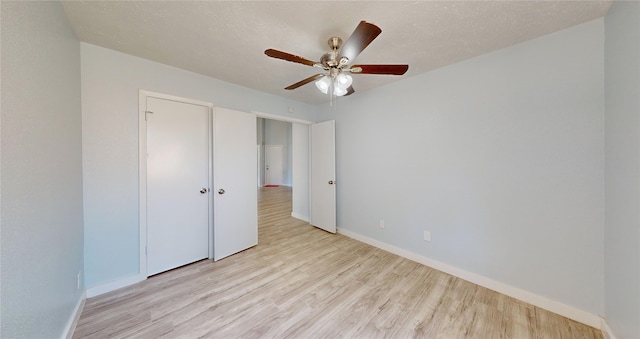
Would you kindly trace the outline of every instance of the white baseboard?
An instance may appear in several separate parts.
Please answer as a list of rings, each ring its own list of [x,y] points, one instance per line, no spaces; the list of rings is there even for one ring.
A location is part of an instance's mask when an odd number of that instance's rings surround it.
[[[120,279],[107,283],[87,289],[86,292],[86,297],[89,298],[113,291],[117,289],[121,288],[146,280],[146,276],[138,274]]]
[[[86,293],[87,292],[83,291],[69,319],[62,334],[61,339],[71,339],[76,327],[81,314],[83,310],[86,298]]]
[[[602,319],[602,332],[604,339],[616,339],[616,338],[613,332],[606,321],[606,319]]]
[[[291,215],[293,217],[300,220],[307,222],[309,222],[309,217],[305,215],[298,214],[294,212],[292,212]]]
[[[598,329],[602,329],[603,319],[599,316],[539,295],[532,293],[486,277],[457,268],[433,259],[388,244],[356,233],[342,228],[338,228],[338,233],[408,259],[430,267],[484,287],[528,303]]]

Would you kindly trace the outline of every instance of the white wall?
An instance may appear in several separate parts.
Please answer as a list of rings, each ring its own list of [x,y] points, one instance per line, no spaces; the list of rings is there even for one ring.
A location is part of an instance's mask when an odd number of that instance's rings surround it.
[[[336,110],[324,105],[318,121],[336,118],[338,227],[553,300],[596,315],[604,314],[603,283],[603,186],[603,135],[604,79],[603,20],[599,19],[495,52],[351,96],[339,99]],[[431,231],[432,242],[424,242],[423,230]],[[378,219],[385,219],[385,229],[378,228]],[[354,76],[354,86],[357,92],[358,76]]]
[[[640,338],[640,3],[616,1],[605,18],[605,86],[606,90],[605,123],[606,164],[605,171],[606,194],[605,233],[605,286],[606,320],[618,339]]]
[[[77,287],[77,275],[83,269],[83,230],[81,152],[80,46],[59,2],[13,2],[1,1],[1,74],[2,82],[1,121],[1,221],[1,309],[0,338],[56,338],[65,334],[81,299],[83,286]]]
[[[284,181],[284,185],[291,186],[292,184],[292,139],[291,141],[292,133],[292,123],[289,122],[266,119],[264,121],[264,137],[265,145],[280,145],[284,146],[283,152],[284,160],[283,158]]]
[[[292,157],[293,161],[292,166],[293,171],[292,176],[292,188],[293,192],[292,211],[292,216],[307,221],[309,220],[309,125],[294,123],[292,125]]]
[[[86,283],[89,288],[138,274],[139,251],[138,226],[138,90],[141,89],[209,102],[217,106],[248,112],[256,111],[315,121],[316,107],[281,98],[146,60],[81,42],[82,82],[82,113],[85,228],[85,255]],[[287,113],[290,106],[295,113]]]

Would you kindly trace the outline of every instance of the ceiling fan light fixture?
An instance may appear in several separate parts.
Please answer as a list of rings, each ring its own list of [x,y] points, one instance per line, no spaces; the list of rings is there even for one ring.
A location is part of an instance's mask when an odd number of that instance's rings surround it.
[[[286,87],[285,90],[292,90],[304,85],[315,81],[316,86],[323,94],[329,94],[331,105],[336,96],[352,95],[355,91],[351,85],[353,80],[350,74],[354,73],[365,74],[396,75],[403,75],[408,69],[408,65],[382,64],[351,65],[352,61],[383,31],[377,26],[362,20],[343,45],[340,37],[333,37],[328,40],[330,51],[322,55],[319,62],[315,62],[296,55],[273,49],[265,49],[265,54],[270,57],[322,69],[324,73],[314,75]]]
[[[322,92],[325,94],[329,93],[328,92],[328,90],[331,84],[331,79],[327,76],[322,77],[322,78],[315,82],[316,87]]]
[[[342,88],[338,86],[334,86],[334,89],[333,94],[336,96],[343,96],[347,93],[347,89],[346,88]]]
[[[353,80],[352,76],[351,76],[347,74],[341,73],[336,76],[335,84],[336,82],[336,87],[338,87],[342,88],[346,90],[348,87],[352,85]]]

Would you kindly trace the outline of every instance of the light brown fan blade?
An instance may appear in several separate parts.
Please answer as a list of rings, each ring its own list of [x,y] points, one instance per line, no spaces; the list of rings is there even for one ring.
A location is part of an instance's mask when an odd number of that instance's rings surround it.
[[[296,63],[298,63],[310,66],[314,66],[315,62],[309,60],[295,55],[280,51],[273,49],[267,49],[264,53],[268,56],[275,58],[284,60]]]
[[[348,89],[347,87],[347,93],[343,96],[348,96],[354,93],[355,91],[353,87],[351,85]]]
[[[297,88],[301,86],[314,81],[326,75],[322,74],[317,74],[312,76],[293,84],[285,88],[287,90],[292,90]]]
[[[350,62],[354,60],[381,32],[382,30],[375,25],[362,20],[352,34],[344,44],[341,49],[340,53],[341,57],[347,57]]]
[[[365,74],[371,74],[394,75],[403,75],[408,69],[408,65],[385,65],[375,64],[373,65],[354,65],[350,68],[352,73]]]

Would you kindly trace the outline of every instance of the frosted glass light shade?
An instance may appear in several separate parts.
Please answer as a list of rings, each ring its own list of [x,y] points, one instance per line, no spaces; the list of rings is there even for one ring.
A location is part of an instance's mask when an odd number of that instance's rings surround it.
[[[347,74],[341,73],[336,76],[335,83],[336,87],[339,87],[346,90],[347,88],[351,86],[353,80],[351,76]]]
[[[334,85],[334,90],[333,94],[336,96],[343,96],[347,93],[347,89],[346,88],[342,88],[336,85],[335,87]]]
[[[319,80],[315,82],[316,87],[322,92],[325,94],[327,94],[331,83],[331,79],[327,76],[324,76]]]

